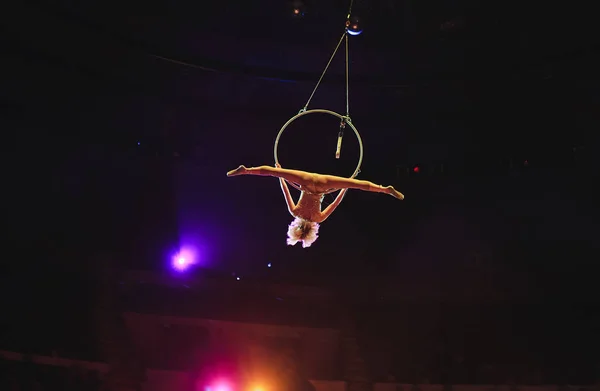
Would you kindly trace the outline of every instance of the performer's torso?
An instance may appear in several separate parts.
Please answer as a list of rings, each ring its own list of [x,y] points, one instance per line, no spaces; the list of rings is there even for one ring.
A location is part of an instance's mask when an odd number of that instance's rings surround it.
[[[321,222],[321,208],[322,194],[314,194],[303,192],[302,193],[294,211],[295,216],[309,221],[316,222]]]

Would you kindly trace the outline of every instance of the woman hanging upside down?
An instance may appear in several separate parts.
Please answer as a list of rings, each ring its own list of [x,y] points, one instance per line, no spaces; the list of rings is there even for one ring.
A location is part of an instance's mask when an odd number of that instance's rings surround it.
[[[396,190],[391,186],[384,187],[368,181],[312,173],[296,170],[284,169],[277,165],[276,167],[264,166],[248,168],[242,165],[236,169],[228,172],[226,176],[253,175],[278,177],[288,208],[289,213],[296,219],[289,225],[287,244],[292,246],[301,241],[304,248],[309,247],[318,237],[319,224],[327,219],[342,201],[348,189],[352,189],[389,194],[400,200],[404,200],[404,195]],[[321,204],[325,194],[336,190],[341,190],[334,201],[321,212]],[[286,181],[300,185],[301,195],[296,205],[293,201]]]

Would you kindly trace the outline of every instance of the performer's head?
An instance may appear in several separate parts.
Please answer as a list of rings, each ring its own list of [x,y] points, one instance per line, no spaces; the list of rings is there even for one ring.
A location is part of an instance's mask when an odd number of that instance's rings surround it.
[[[319,223],[313,222],[296,217],[288,227],[288,235],[287,244],[292,246],[301,241],[303,248],[309,247],[315,242],[318,237]]]

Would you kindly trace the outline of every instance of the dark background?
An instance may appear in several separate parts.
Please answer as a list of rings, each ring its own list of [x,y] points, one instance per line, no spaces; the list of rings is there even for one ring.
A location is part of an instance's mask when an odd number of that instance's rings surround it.
[[[483,5],[466,2],[356,2],[354,11],[362,17],[364,33],[350,39],[350,113],[364,140],[365,158],[360,178],[393,185],[407,196],[404,203],[383,195],[350,192],[335,214],[321,227],[321,238],[309,249],[284,245],[289,218],[276,179],[248,177],[226,178],[225,172],[240,165],[273,164],[272,144],[280,126],[303,107],[342,31],[347,4],[333,0],[307,4],[305,18],[291,18],[288,3],[271,1],[201,5],[197,3],[85,3],[35,1],[10,5],[0,27],[4,57],[0,93],[5,168],[6,280],[3,285],[14,308],[36,308],[52,302],[69,314],[77,293],[87,288],[74,280],[102,257],[112,258],[120,267],[166,271],[170,257],[180,246],[194,244],[199,250],[199,265],[193,272],[329,284],[347,277],[391,278],[408,297],[439,297],[440,301],[485,302],[488,296],[513,300],[502,309],[488,305],[497,318],[510,313],[524,324],[511,335],[513,341],[540,339],[538,351],[577,352],[593,374],[598,341],[597,218],[593,189],[596,183],[599,112],[597,35],[592,11],[563,5],[495,3]],[[283,138],[279,157],[286,166],[347,176],[354,168],[357,148],[350,134],[345,137],[341,161],[334,160],[337,121],[317,115],[295,121]],[[310,106],[345,111],[342,56],[338,56]],[[524,306],[518,316],[510,308]]]

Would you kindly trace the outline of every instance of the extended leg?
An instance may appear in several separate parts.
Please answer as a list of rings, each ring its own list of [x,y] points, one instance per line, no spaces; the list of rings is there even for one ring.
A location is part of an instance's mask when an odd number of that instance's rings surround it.
[[[346,178],[327,175],[325,175],[320,178],[324,183],[324,187],[331,189],[357,189],[365,191],[383,193],[391,195],[401,200],[404,200],[404,195],[393,188],[393,186],[389,186],[385,187],[380,185],[377,185],[369,181]]]
[[[290,182],[292,182],[302,186],[307,186],[313,183],[313,174],[308,173],[303,171],[279,168],[275,167],[265,166],[246,168],[245,166],[241,166],[236,169],[228,172],[227,176],[247,175],[268,176],[282,178]]]

